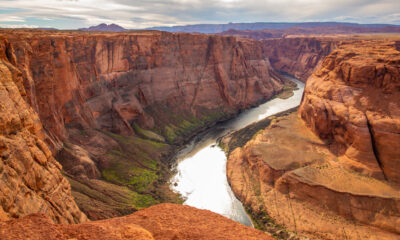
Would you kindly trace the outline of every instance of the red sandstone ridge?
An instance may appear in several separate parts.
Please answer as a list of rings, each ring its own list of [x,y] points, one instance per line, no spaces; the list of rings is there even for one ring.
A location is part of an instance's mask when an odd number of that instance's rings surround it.
[[[228,160],[227,169],[228,179],[235,194],[251,212],[261,228],[276,234],[275,224],[280,224],[289,231],[297,234],[299,238],[307,236],[313,239],[399,239],[399,223],[400,191],[389,183],[365,176],[345,168],[342,164],[337,162],[337,156],[330,151],[330,146],[312,133],[295,112],[287,116],[276,118],[269,127],[262,131],[242,148],[238,148],[231,153]],[[273,218],[273,222],[267,220]]]
[[[44,213],[56,223],[77,223],[86,221],[86,217],[76,205],[71,195],[69,182],[60,174],[61,165],[53,157],[50,150],[44,141],[45,137],[43,129],[38,116],[30,106],[22,98],[27,95],[23,85],[22,73],[14,65],[16,60],[14,54],[9,51],[10,43],[5,39],[0,37],[0,158],[0,219],[17,218],[33,213]]]
[[[157,127],[164,134],[163,126],[153,125],[161,120],[150,110],[158,105],[162,105],[180,112],[186,111],[198,118],[206,111],[232,112],[254,105],[271,97],[282,88],[282,81],[272,70],[267,59],[262,54],[262,45],[256,41],[240,40],[230,37],[150,32],[107,34],[64,33],[20,32],[16,31],[12,33],[1,32],[10,44],[7,50],[16,55],[15,66],[23,72],[24,85],[27,90],[28,101],[39,114],[54,149],[58,149],[58,143],[68,138],[67,126],[74,127],[78,126],[102,129],[125,135],[133,134],[132,123],[136,122],[145,127],[152,128]]]
[[[344,43],[324,60],[320,68],[308,80],[303,100],[299,112],[306,123],[317,135],[324,139],[334,141],[336,147],[335,151],[340,156],[339,160],[352,169],[361,173],[399,184],[400,178],[400,54],[395,41],[380,41],[364,40]]]
[[[306,236],[316,239],[400,239],[400,189],[399,185],[400,153],[400,87],[400,54],[397,40],[365,40],[347,40],[337,45],[337,49],[324,59],[307,82],[299,112],[273,118],[271,125],[247,142],[244,146],[233,151],[229,157],[227,167],[228,179],[236,196],[249,208],[261,227],[267,230],[278,223],[301,236]],[[272,224],[267,219],[275,220]]]
[[[134,239],[176,240],[209,239],[240,240],[244,239],[249,240],[268,240],[273,238],[263,232],[240,224],[217,214],[204,210],[200,210],[187,206],[167,204],[161,204],[137,212],[129,216],[75,225],[59,225],[53,224],[43,215],[37,214],[28,216],[18,220],[13,220],[6,222],[0,222],[0,238],[5,240],[12,239],[70,239],[84,240],[99,239],[129,240]]]

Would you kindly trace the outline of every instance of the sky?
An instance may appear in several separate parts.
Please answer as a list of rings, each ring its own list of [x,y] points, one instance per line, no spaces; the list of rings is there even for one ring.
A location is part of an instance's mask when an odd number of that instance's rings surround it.
[[[377,23],[400,24],[400,0],[213,0],[85,0],[0,0],[0,27],[52,27],[60,29],[74,29],[96,25],[103,23],[114,23],[129,29],[137,29],[155,26],[169,26],[205,23],[252,22],[296,22],[329,21],[365,23]]]

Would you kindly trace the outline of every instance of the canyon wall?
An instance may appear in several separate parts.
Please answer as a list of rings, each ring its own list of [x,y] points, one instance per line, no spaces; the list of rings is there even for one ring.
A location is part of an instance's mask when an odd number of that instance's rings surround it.
[[[399,51],[394,41],[375,41],[361,40],[341,44],[339,49],[333,52],[323,61],[322,65],[308,80],[303,100],[299,112],[302,118],[306,123],[317,135],[326,140],[332,140],[335,144],[334,152],[339,155],[341,160],[352,169],[371,176],[399,184],[400,180],[400,63]]]
[[[241,40],[231,37],[166,33],[151,31],[124,33],[96,33],[26,30],[3,30],[0,34],[7,42],[4,48],[5,55],[13,57],[9,64],[19,73],[19,88],[24,91],[23,98],[37,114],[37,121],[43,124],[42,139],[63,167],[63,172],[70,182],[76,202],[90,219],[101,219],[124,215],[145,207],[162,202],[179,202],[178,197],[168,188],[170,157],[176,147],[197,132],[219,121],[232,117],[241,110],[263,102],[282,90],[284,81],[271,67],[267,58],[263,55],[262,44],[253,40]]]
[[[232,112],[254,105],[271,97],[282,88],[282,81],[271,69],[267,58],[262,55],[261,44],[255,41],[238,40],[234,38],[202,35],[176,34],[157,32],[151,32],[116,34],[53,33],[42,34],[33,31],[31,34],[17,33],[6,35],[13,48],[16,58],[16,65],[23,73],[24,85],[27,90],[28,101],[38,113],[48,134],[53,149],[58,149],[61,142],[68,138],[68,127],[88,127],[101,129],[124,135],[133,135],[132,123],[136,122],[141,126],[151,129],[157,128],[161,134],[168,135],[165,126],[169,124],[168,114],[161,120],[154,115],[165,107],[170,111],[183,112],[198,118],[217,112]]]
[[[316,239],[400,239],[400,192],[399,188],[400,152],[400,55],[398,38],[381,40],[365,38],[357,40],[346,40],[336,45],[336,49],[324,58],[307,82],[299,111],[270,118],[270,126],[260,131],[243,146],[235,149],[229,156],[227,167],[227,176],[235,194],[249,210],[259,226],[267,230],[276,230],[276,226],[281,226],[288,231]]]
[[[335,47],[337,43],[337,40],[326,38],[302,37],[286,38],[261,40],[264,46],[264,53],[269,59],[273,68],[276,70],[288,73],[305,82],[317,66]]]
[[[1,36],[0,41],[0,153],[0,219],[18,218],[33,213],[44,213],[57,223],[77,223],[86,221],[86,217],[79,209],[72,198],[68,181],[62,176],[60,164],[54,159],[50,150],[44,141],[45,135],[41,122],[37,114],[22,98],[27,95],[23,85],[22,73],[14,66],[16,59],[9,42]]]

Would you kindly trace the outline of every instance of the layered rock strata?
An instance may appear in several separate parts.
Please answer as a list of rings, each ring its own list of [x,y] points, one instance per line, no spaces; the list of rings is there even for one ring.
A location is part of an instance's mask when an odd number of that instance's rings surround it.
[[[261,132],[241,148],[236,148],[229,156],[227,167],[227,175],[233,191],[249,210],[260,228],[275,234],[279,237],[275,230],[292,232],[297,234],[298,238],[308,237],[314,239],[397,239],[399,235],[399,224],[400,190],[389,183],[365,176],[346,168],[337,161],[337,156],[330,151],[330,145],[313,134],[305,125],[295,112],[287,116],[274,119],[269,127]]]
[[[332,149],[339,157],[343,164],[360,173],[400,184],[400,52],[396,47],[396,42],[362,40],[364,41],[353,41],[341,44],[340,48],[332,53],[323,61],[322,65],[308,80],[303,100],[299,112],[302,118],[311,129],[322,139],[333,141],[335,149]]]
[[[298,112],[274,119],[269,127],[262,131],[242,147],[238,148],[231,153],[228,160],[227,173],[229,181],[235,194],[249,209],[263,228],[267,230],[276,224],[282,225],[301,236],[307,236],[316,239],[400,239],[400,190],[398,177],[400,153],[399,136],[400,123],[399,106],[400,100],[399,75],[400,63],[398,41],[365,39],[344,41],[328,56],[322,61],[319,67],[307,81],[303,99]]]
[[[286,38],[262,40],[265,54],[269,59],[273,68],[279,71],[282,71],[288,73],[305,82],[307,79],[322,60],[334,49],[337,44],[338,40],[336,39],[317,37],[290,37]]]
[[[18,88],[24,92],[23,98],[31,107],[32,114],[37,113],[35,121],[43,124],[41,139],[52,151],[57,160],[64,166],[64,172],[72,186],[72,193],[81,209],[92,219],[100,219],[129,214],[134,211],[161,202],[179,202],[178,197],[168,187],[169,164],[168,160],[174,148],[174,144],[178,145],[197,132],[221,120],[231,117],[241,110],[263,102],[282,90],[284,81],[272,69],[267,58],[263,54],[261,43],[251,40],[241,40],[231,37],[166,33],[151,31],[124,33],[93,33],[28,30],[1,30],[4,56],[12,57],[8,64],[18,73]],[[46,152],[48,158],[52,158],[50,152]]]
[[[262,45],[256,41],[241,40],[231,37],[166,33],[160,32],[147,32],[112,34],[96,34],[45,32],[16,32],[12,34],[5,34],[12,48],[8,49],[16,56],[15,66],[22,71],[23,82],[26,89],[28,101],[38,113],[47,131],[54,150],[60,143],[68,138],[68,127],[86,127],[106,130],[124,135],[131,135],[135,132],[132,126],[133,122],[150,129],[156,128],[172,142],[174,140],[163,127],[171,123],[162,121],[172,120],[168,115],[163,119],[158,119],[157,112],[164,107],[173,112],[199,118],[218,110],[229,113],[257,104],[271,97],[282,88],[282,80],[272,70],[267,59],[262,54]]]

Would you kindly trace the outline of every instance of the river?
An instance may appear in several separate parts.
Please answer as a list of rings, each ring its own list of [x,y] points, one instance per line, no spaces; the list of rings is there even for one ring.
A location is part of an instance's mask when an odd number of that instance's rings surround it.
[[[294,91],[294,95],[287,99],[282,99],[276,98],[249,110],[244,111],[235,118],[218,125],[199,134],[176,155],[176,174],[171,181],[171,187],[182,195],[187,200],[183,203],[200,209],[206,209],[217,213],[248,226],[252,226],[251,220],[246,213],[242,204],[234,195],[228,183],[226,175],[226,165],[227,159],[223,150],[217,146],[217,139],[232,131],[241,129],[252,123],[256,122],[267,117],[294,107],[299,106],[304,89],[304,83],[290,76],[284,76],[296,83],[299,89]]]

